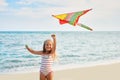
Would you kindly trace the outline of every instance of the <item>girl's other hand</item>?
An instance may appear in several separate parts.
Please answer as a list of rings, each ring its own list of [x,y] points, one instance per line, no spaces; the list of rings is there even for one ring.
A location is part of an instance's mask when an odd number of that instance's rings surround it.
[[[28,45],[25,45],[26,48],[28,48]]]

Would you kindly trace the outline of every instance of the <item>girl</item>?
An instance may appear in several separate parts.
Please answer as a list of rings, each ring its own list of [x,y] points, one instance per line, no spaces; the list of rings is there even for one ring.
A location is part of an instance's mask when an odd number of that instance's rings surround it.
[[[45,79],[49,80],[53,80],[53,75],[52,64],[54,60],[56,57],[56,37],[54,34],[52,35],[51,36],[53,40],[53,42],[50,40],[48,40],[44,41],[43,48],[44,49],[40,51],[36,51],[28,47],[27,45],[25,46],[27,50],[33,54],[41,55],[42,57],[40,71],[40,80],[47,80]]]

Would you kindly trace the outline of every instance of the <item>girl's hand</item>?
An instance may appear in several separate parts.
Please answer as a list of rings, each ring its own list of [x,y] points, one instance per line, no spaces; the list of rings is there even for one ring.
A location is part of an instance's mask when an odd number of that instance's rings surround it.
[[[57,36],[54,34],[52,34],[51,37],[54,38]]]

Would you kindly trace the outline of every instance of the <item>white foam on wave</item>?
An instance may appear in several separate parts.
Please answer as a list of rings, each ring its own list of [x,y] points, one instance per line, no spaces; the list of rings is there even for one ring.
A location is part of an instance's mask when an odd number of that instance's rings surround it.
[[[112,60],[104,61],[94,62],[82,64],[74,64],[60,65],[55,65],[53,68],[54,71],[58,71],[71,69],[80,68],[92,67],[102,65],[107,65],[116,63],[120,63],[120,59],[116,59],[118,60]],[[1,73],[0,74],[10,74],[23,73],[37,72],[41,71],[40,70],[40,67],[30,67],[26,68],[22,67],[19,69],[18,68],[16,72],[16,70],[12,71],[5,72]]]

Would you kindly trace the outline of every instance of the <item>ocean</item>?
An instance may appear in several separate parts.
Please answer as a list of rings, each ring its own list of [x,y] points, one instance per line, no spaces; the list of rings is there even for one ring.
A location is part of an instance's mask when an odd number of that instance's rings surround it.
[[[106,64],[107,63],[113,62],[120,61],[120,31],[95,31],[91,32],[77,31],[0,31],[0,74],[4,73],[27,72],[39,71],[41,63],[41,56],[32,54],[25,49],[25,46],[26,44],[31,48],[35,50],[42,50],[43,46],[43,42],[47,39],[51,39],[51,34],[56,34],[57,42],[57,56],[58,56],[53,66],[55,69],[70,68],[77,66],[83,66],[94,65],[104,63]]]

